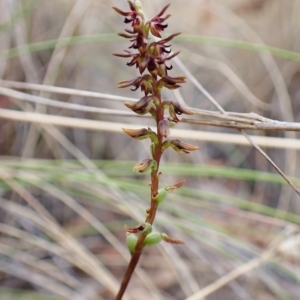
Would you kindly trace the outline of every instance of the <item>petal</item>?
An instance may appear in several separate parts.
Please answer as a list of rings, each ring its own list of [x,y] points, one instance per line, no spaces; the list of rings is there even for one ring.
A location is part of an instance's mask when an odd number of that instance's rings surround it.
[[[133,13],[131,12],[125,12],[116,7],[112,7],[116,12],[124,16],[129,16]]]
[[[127,81],[122,81],[118,83],[118,87],[121,88],[123,88],[128,87],[132,85],[136,86],[137,84],[139,87],[139,83],[142,81],[142,77],[138,77],[131,80]]]
[[[159,17],[163,15],[170,5],[171,4],[167,4],[164,8],[163,6],[163,9],[158,13],[156,17]]]

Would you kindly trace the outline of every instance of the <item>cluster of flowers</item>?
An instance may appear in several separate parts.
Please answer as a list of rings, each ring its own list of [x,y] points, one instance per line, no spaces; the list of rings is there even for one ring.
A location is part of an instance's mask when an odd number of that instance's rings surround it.
[[[193,112],[183,107],[178,103],[174,101],[161,99],[161,91],[163,87],[171,90],[180,87],[180,84],[185,82],[185,77],[181,76],[177,77],[168,76],[168,71],[173,67],[165,64],[180,52],[171,53],[169,42],[180,33],[173,34],[166,38],[162,39],[161,33],[167,26],[167,24],[163,24],[171,15],[163,16],[169,5],[165,6],[155,17],[148,21],[144,21],[144,16],[138,1],[133,3],[128,0],[130,11],[126,12],[114,7],[114,10],[125,17],[124,23],[132,25],[130,29],[125,29],[126,33],[120,33],[119,35],[130,40],[132,43],[128,50],[123,54],[113,54],[116,56],[132,59],[126,65],[136,67],[141,75],[131,80],[119,82],[118,86],[121,88],[130,87],[134,91],[140,88],[144,95],[138,102],[125,102],[126,106],[139,115],[150,113],[157,123],[157,134],[149,128],[144,128],[136,130],[127,129],[123,129],[124,132],[133,138],[140,140],[150,138],[152,142],[152,154],[154,158],[155,148],[160,142],[162,138],[166,138],[170,133],[169,127],[179,122],[181,114],[193,114]],[[169,147],[180,153],[188,153],[199,148],[176,139],[171,140],[166,140],[159,146],[162,151]],[[135,166],[135,170],[142,172],[147,170],[155,164],[156,159],[148,159]],[[164,112],[167,108],[169,112],[169,116],[164,116]],[[151,35],[157,38],[157,41],[151,41]],[[144,74],[146,70],[150,73]]]

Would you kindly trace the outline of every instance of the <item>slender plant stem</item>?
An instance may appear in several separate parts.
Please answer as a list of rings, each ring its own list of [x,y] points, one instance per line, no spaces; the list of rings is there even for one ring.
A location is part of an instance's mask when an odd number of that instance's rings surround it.
[[[157,116],[156,121],[158,142],[155,148],[153,157],[155,161],[157,166],[151,173],[151,204],[150,208],[147,212],[146,222],[153,224],[155,218],[158,205],[155,196],[157,196],[158,191],[159,187],[159,177],[160,175],[159,170],[160,162],[162,154],[162,149],[163,137],[159,129],[159,122],[164,119],[164,111],[162,106],[161,95],[157,95],[159,100],[159,104],[157,108]],[[126,290],[130,280],[139,261],[143,248],[143,244],[147,234],[142,232],[139,237],[135,248],[132,254],[131,259],[128,265],[124,276],[119,290],[115,300],[121,300]]]
[[[146,238],[146,235],[142,233],[139,238],[134,251],[132,255],[126,271],[121,284],[120,288],[116,297],[115,300],[121,300],[127,288],[128,284],[137,265],[139,260],[142,253],[144,239]]]

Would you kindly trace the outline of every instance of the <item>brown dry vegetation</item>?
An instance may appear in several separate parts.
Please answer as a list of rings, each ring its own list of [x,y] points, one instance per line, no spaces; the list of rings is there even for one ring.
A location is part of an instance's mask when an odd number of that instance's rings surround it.
[[[148,201],[147,176],[136,176],[131,170],[136,161],[147,157],[149,150],[147,142],[136,142],[121,133],[121,124],[153,125],[149,119],[124,116],[120,111],[127,111],[121,101],[114,101],[108,98],[115,95],[139,99],[141,93],[115,89],[118,81],[136,77],[136,70],[128,68],[125,61],[111,55],[128,45],[115,34],[124,30],[122,20],[110,7],[117,6],[126,11],[127,1],[81,0],[0,0],[0,152],[1,156],[0,179],[0,299],[113,299],[129,258],[125,243],[124,224],[135,225],[143,220]],[[185,131],[185,141],[198,145],[202,150],[184,157],[167,150],[163,163],[163,182],[186,179],[186,187],[175,193],[164,203],[157,217],[156,229],[186,241],[184,246],[161,245],[146,249],[140,265],[129,287],[127,299],[181,299],[196,300],[202,297],[192,297],[202,288],[208,300],[255,299],[299,299],[300,290],[299,247],[300,197],[275,171],[268,161],[250,145],[242,146],[229,134],[222,143],[225,132],[245,138],[235,129],[191,124],[187,121],[178,126]],[[188,70],[187,83],[177,92],[166,92],[165,96],[197,109],[216,111],[216,107],[193,85],[192,75],[226,111],[242,113],[254,112],[268,118],[282,121],[300,122],[300,20],[300,2],[296,0],[230,0],[224,1],[172,0],[167,33],[183,32],[173,43],[173,51],[181,50],[179,58],[186,69],[182,69],[174,62],[174,74],[181,75]],[[299,134],[291,131],[246,131],[261,138],[260,143],[273,162],[299,186]],[[147,16],[154,16],[167,1],[142,1]],[[46,98],[68,104],[69,108],[40,104],[33,101]],[[275,47],[264,52],[254,49],[256,44]],[[51,87],[46,92],[27,84],[42,84]],[[61,93],[52,87],[72,88],[72,93]],[[72,104],[94,107],[89,111],[82,109],[76,110]],[[83,95],[79,90],[102,93],[107,95]],[[24,112],[43,114],[40,120]],[[279,137],[278,146],[274,147],[272,137]],[[203,131],[212,133],[208,142]],[[91,124],[85,120],[103,121]]]

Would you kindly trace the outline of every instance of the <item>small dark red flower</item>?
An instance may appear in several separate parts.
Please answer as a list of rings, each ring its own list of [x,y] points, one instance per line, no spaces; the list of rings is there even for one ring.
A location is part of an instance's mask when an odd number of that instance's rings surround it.
[[[157,85],[159,88],[164,87],[165,87],[171,90],[179,88],[181,86],[177,83],[185,83],[185,79],[187,79],[183,76],[176,77],[164,76],[159,80]]]
[[[199,147],[194,145],[183,142],[177,139],[174,139],[170,141],[170,145],[175,151],[179,153],[184,154],[190,153],[190,151],[194,151],[199,150]]]
[[[141,87],[141,90],[144,91],[146,96],[150,93],[154,94],[153,93],[153,85],[154,83],[153,78],[151,75],[147,74],[146,75],[137,77],[131,80],[127,81],[122,81],[118,83],[118,87],[121,88],[129,87],[130,86],[134,86],[135,88],[130,90],[134,91]]]
[[[125,107],[126,106],[136,113],[140,115],[143,115],[149,112],[153,106],[153,96],[143,96],[139,101],[135,102],[124,102]]]
[[[151,33],[155,36],[160,38],[161,37],[160,32],[164,30],[168,25],[166,24],[162,24],[165,20],[169,18],[171,15],[169,14],[164,17],[162,17],[162,16],[170,5],[171,4],[168,4],[162,9],[160,13],[156,15],[156,16],[146,23],[149,27]]]
[[[124,22],[127,23],[132,23],[133,31],[134,33],[135,31],[135,29],[139,27],[141,23],[143,18],[136,10],[132,2],[128,1],[131,11],[127,12],[125,12],[116,7],[113,7],[114,10],[118,13],[125,17]]]
[[[170,117],[169,120],[174,122],[176,123],[181,121],[181,120],[177,115],[185,114],[189,115],[193,115],[194,113],[194,112],[180,105],[178,102],[169,100],[165,100],[163,103],[164,108],[168,108],[169,110]]]

